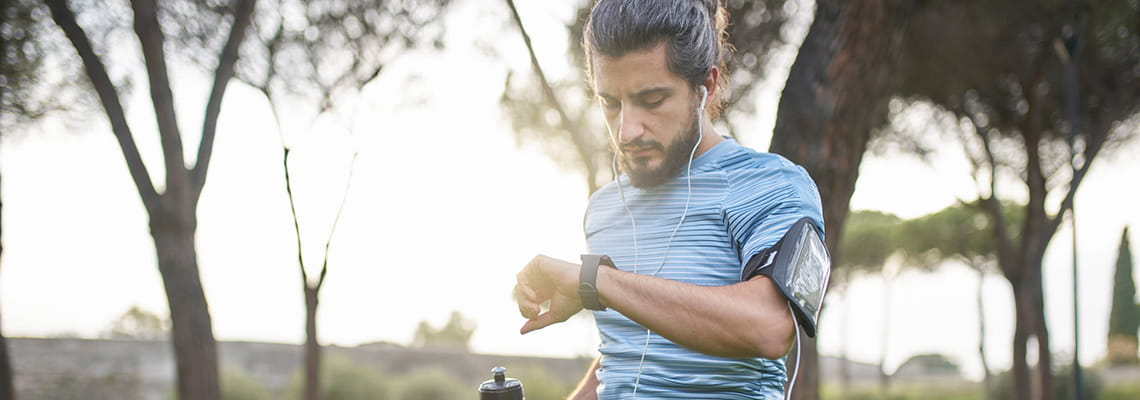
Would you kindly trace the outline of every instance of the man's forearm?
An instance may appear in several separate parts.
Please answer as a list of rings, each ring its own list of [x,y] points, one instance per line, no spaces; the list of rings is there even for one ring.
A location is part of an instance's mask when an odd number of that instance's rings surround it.
[[[680,345],[702,353],[723,357],[754,357],[777,358],[785,354],[791,343],[794,328],[786,301],[768,278],[761,276],[748,281],[728,286],[708,287],[693,285],[665,279],[602,268],[597,279],[600,296],[605,304],[645,327]]]
[[[598,385],[598,381],[596,376],[596,372],[600,364],[600,357],[593,361],[582,380],[566,400],[597,400],[597,395],[596,390]]]

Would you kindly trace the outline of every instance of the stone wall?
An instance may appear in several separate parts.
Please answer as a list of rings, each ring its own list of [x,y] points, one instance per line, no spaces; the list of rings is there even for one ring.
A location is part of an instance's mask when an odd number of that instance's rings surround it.
[[[174,387],[175,368],[171,346],[164,341],[33,338],[7,338],[12,359],[17,395],[21,400],[167,400]],[[440,368],[453,374],[475,391],[480,383],[490,378],[489,368],[500,364],[512,371],[541,367],[558,379],[576,383],[581,377],[592,360],[473,354],[462,351],[442,349],[412,349],[394,345],[368,345],[357,347],[324,346],[324,357],[343,357],[393,376],[425,368]],[[220,342],[219,355],[223,367],[236,367],[278,394],[302,368],[302,349],[301,345],[246,342]]]

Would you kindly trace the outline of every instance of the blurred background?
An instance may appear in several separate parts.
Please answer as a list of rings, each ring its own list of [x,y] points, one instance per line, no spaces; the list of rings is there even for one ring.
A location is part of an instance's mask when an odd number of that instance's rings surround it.
[[[588,314],[525,336],[510,294],[516,272],[537,253],[574,261],[585,249],[581,219],[589,194],[612,179],[604,126],[585,83],[579,41],[590,1],[182,0],[3,0],[0,135],[0,399],[398,399],[471,398],[494,364],[504,364],[537,400],[565,397],[597,353],[598,335]],[[1006,399],[1139,398],[1136,333],[1140,324],[1130,243],[1140,222],[1140,112],[1140,3],[1135,0],[1064,1],[726,0],[734,48],[718,128],[747,146],[784,155],[807,168],[821,189],[835,264],[818,340],[806,342],[794,398]]]

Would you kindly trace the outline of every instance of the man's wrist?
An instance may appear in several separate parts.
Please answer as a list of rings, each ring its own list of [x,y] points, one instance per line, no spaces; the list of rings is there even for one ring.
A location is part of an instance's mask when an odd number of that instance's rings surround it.
[[[597,283],[597,278],[599,273],[599,269],[603,266],[614,268],[613,262],[607,256],[603,255],[583,254],[581,257],[582,262],[579,273],[579,281],[577,290],[579,295],[580,302],[584,308],[596,311],[603,311],[607,308],[602,304]]]

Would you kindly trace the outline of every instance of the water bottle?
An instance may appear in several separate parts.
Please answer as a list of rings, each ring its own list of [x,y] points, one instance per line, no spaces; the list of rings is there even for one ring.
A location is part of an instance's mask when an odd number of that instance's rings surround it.
[[[506,378],[505,374],[506,368],[499,366],[495,366],[491,371],[494,379],[483,382],[479,388],[480,400],[525,400],[522,385],[520,381],[516,379]]]

